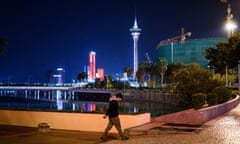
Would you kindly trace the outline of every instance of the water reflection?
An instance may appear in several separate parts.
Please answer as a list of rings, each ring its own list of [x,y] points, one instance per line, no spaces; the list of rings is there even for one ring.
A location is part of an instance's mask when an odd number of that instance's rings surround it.
[[[58,90],[56,92],[56,98],[57,110],[63,110],[63,100],[61,98],[61,92],[62,91]]]
[[[108,106],[108,101],[104,102],[94,101],[86,101],[80,100],[82,95],[73,95],[72,92],[57,90],[49,92],[47,91],[27,91],[23,91],[11,92],[11,96],[7,93],[0,92],[0,108],[7,109],[26,109],[31,110],[50,111],[48,110],[55,111],[63,111],[86,112],[95,112],[104,113]],[[150,112],[154,116],[170,113],[176,111],[176,105],[164,104],[164,103],[144,101],[145,102],[137,101],[124,101],[120,103],[120,113],[137,113]]]

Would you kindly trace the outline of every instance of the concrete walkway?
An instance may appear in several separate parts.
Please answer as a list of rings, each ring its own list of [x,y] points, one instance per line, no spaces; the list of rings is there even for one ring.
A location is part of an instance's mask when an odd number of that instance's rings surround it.
[[[166,131],[164,132],[157,129],[147,133],[149,134],[143,133],[136,136],[130,136],[130,139],[126,141],[121,141],[117,134],[110,134],[107,142],[104,142],[104,144],[240,144],[240,104],[230,111],[206,123],[202,126],[198,128],[198,131],[190,132],[172,132]],[[96,144],[100,143],[99,137],[100,137],[102,133],[92,132],[69,131],[61,130],[52,130],[47,133],[38,133],[36,128],[18,127],[12,126],[0,125],[0,144]],[[152,123],[151,125],[155,127],[161,126],[163,123]],[[150,127],[146,127],[147,130]]]
[[[150,134],[146,136],[136,136],[132,137],[127,141],[121,142],[123,141],[117,140],[119,141],[110,141],[105,144],[122,144],[120,143],[129,144],[140,144],[138,143],[145,144],[240,144],[240,103],[239,105],[230,111],[210,121],[209,121],[202,126],[200,131],[195,132],[191,133],[181,133],[177,132],[175,133],[171,132],[173,133],[166,132],[168,133],[154,134]]]

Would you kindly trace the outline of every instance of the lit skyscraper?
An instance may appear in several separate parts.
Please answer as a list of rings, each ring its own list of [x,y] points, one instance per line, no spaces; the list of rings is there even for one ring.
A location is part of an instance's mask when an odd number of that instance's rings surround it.
[[[64,69],[62,67],[58,67],[57,70],[59,76],[58,80],[58,84],[63,84],[64,80]]]
[[[97,78],[101,79],[99,80],[102,81],[104,80],[104,69],[102,68],[98,68],[97,71]]]
[[[96,71],[96,52],[92,51],[89,53],[89,73],[88,71],[89,74],[89,78],[88,76],[89,82],[94,82],[95,81]]]
[[[55,74],[54,73],[53,78],[55,78],[55,83],[59,85],[63,84],[64,82],[65,71],[62,67],[58,67],[57,70],[57,74]]]
[[[134,25],[131,29],[130,27],[130,31],[133,38],[134,44],[133,60],[134,61],[133,66],[134,66],[133,73],[133,77],[135,80],[136,74],[136,73],[138,70],[138,41],[140,34],[141,30],[138,26],[137,24],[137,20],[135,16]]]

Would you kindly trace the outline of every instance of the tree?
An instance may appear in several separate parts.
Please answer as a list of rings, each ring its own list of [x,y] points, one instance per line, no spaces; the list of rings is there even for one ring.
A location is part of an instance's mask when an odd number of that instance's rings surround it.
[[[2,53],[4,51],[5,47],[7,44],[8,43],[6,39],[2,38],[0,38],[0,53]]]
[[[229,54],[230,56],[229,55],[230,59],[231,57],[229,65],[231,69],[232,68],[237,67],[238,63],[238,60],[240,60],[240,33],[235,34],[233,37],[232,37],[228,39],[229,47],[230,51]]]
[[[130,66],[126,66],[124,69],[124,73],[125,71],[127,73],[127,77],[129,77],[133,74],[133,70]]]
[[[173,74],[175,72],[182,68],[185,68],[186,66],[184,63],[180,62],[175,62],[168,64],[167,71],[165,73],[165,77],[167,77],[169,81],[171,78],[171,77]]]
[[[108,88],[112,88],[113,87],[112,82],[112,76],[110,75],[106,75],[105,77],[104,75],[104,79],[103,83],[104,87],[108,89]]]
[[[218,72],[222,74],[225,70],[226,78],[226,85],[228,85],[228,73],[229,69],[232,69],[238,66],[238,61],[240,58],[240,34],[237,34],[229,38],[227,42],[221,42],[216,44],[216,48],[210,47],[206,49],[206,58],[208,59],[210,68],[215,70],[215,72]]]
[[[138,83],[139,81],[140,86],[142,86],[144,81],[144,75],[146,70],[145,63],[146,62],[141,62],[139,65],[138,71],[136,72],[136,76]]]
[[[77,77],[77,78],[79,81],[83,81],[87,78],[88,74],[85,72],[80,72]]]
[[[101,88],[101,82],[100,78],[96,78],[95,81],[95,87],[97,88]]]
[[[209,63],[210,67],[214,68],[217,70],[224,70],[226,65],[230,68],[232,68],[237,67],[238,63],[238,61],[240,58],[240,34],[235,34],[235,35],[230,38],[229,38],[227,42],[220,42],[216,44],[216,48],[212,47],[207,48],[206,51],[206,57],[209,61]]]
[[[208,66],[209,64],[210,69],[214,69],[215,72],[223,74],[225,70],[227,62],[229,62],[226,60],[228,60],[227,56],[228,48],[227,50],[228,44],[225,42],[219,42],[221,43],[217,43],[216,46],[217,48],[210,47],[206,49],[206,56],[205,56],[208,60],[209,61]]]
[[[163,85],[164,75],[167,70],[167,68],[168,64],[166,59],[164,58],[159,58],[156,64],[157,72],[160,73],[161,77],[161,87],[163,87]]]
[[[145,73],[149,75],[149,80],[153,80],[153,77],[156,73],[156,64],[151,62],[144,62]]]
[[[156,83],[155,76],[156,75],[158,74],[156,70],[156,63],[148,62],[147,61],[145,65],[146,73],[148,76],[148,80],[147,78],[148,82],[148,87],[156,88],[154,87],[156,87]]]
[[[203,69],[197,64],[196,63],[192,63],[183,68],[179,69],[178,71],[173,74],[172,78],[172,82],[176,84],[176,92],[179,97],[180,105],[182,107],[187,108],[191,108],[192,106],[192,96],[196,93],[207,93],[211,92],[214,88],[221,85],[222,83],[217,81],[213,79],[212,74],[209,70]]]

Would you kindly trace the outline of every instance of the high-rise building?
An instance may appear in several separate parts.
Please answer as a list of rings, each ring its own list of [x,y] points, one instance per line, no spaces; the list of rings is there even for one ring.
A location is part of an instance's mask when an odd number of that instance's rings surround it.
[[[63,84],[64,82],[64,75],[65,71],[64,70],[62,67],[58,67],[57,70],[58,76],[59,74],[58,82],[59,84]]]
[[[97,71],[97,76],[100,80],[101,81],[105,80],[104,79],[104,69],[102,68],[98,68]]]
[[[92,51],[89,53],[89,64],[88,77],[88,81],[91,82],[95,82],[96,74],[96,52]]]
[[[224,38],[204,38],[202,39],[197,39],[189,40],[186,42],[182,44],[183,43],[177,43],[160,46],[157,50],[157,58],[161,57],[166,59],[169,63],[172,62],[181,62],[185,64],[186,64],[193,63],[191,62],[197,63],[204,68],[208,68],[208,61],[205,57],[206,53],[206,49],[209,47],[216,47],[216,44],[219,42],[223,42],[227,40]]]
[[[130,31],[133,38],[134,44],[133,59],[134,63],[133,61],[133,77],[135,80],[136,74],[136,73],[138,70],[138,41],[140,34],[141,30],[138,26],[137,24],[137,20],[135,16],[134,23],[134,24],[132,28],[130,28]]]
[[[55,83],[59,85],[63,84],[64,82],[65,71],[62,67],[58,67],[57,69],[57,73],[55,74],[53,74],[53,78],[55,79]]]

